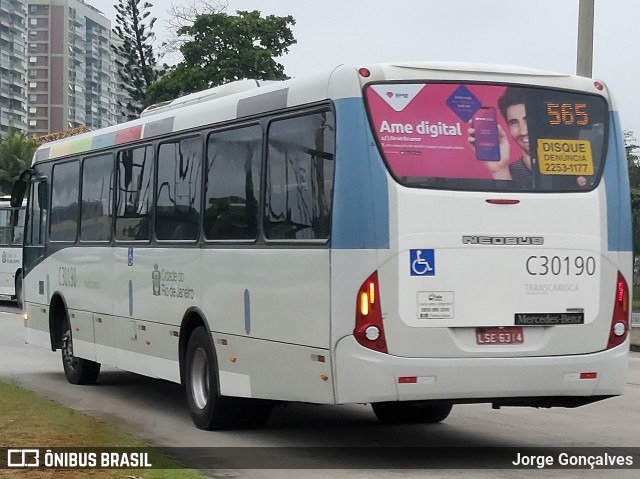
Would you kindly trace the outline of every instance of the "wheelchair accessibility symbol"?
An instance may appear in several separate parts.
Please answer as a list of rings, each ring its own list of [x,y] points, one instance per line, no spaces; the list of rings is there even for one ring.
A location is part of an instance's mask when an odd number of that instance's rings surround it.
[[[435,254],[433,249],[412,249],[410,252],[410,276],[435,276]]]

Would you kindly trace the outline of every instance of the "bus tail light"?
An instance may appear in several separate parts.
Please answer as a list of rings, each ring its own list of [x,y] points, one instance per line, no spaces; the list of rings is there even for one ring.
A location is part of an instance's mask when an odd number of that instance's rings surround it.
[[[615,347],[623,343],[626,339],[629,328],[629,291],[628,286],[622,274],[618,271],[618,276],[615,301],[609,339],[607,349]]]
[[[354,331],[354,335],[359,344],[367,348],[380,352],[387,353],[387,349],[382,318],[380,303],[380,297],[377,272],[374,272],[362,285],[358,293],[356,308],[356,323]]]

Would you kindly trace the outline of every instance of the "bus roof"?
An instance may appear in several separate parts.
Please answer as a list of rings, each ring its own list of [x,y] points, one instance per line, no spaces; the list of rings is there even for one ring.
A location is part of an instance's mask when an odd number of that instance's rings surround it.
[[[198,127],[252,116],[258,114],[333,99],[359,97],[364,84],[373,81],[422,79],[427,78],[446,81],[460,80],[462,76],[465,81],[498,81],[506,83],[520,83],[576,89],[593,89],[593,80],[548,71],[499,65],[464,63],[428,62],[405,62],[356,66],[342,65],[322,73],[281,81],[242,80],[184,96],[172,101],[154,105],[146,109],[139,119],[40,145],[34,155],[34,163],[79,153],[84,153]],[[371,73],[366,78],[358,74],[363,67]]]

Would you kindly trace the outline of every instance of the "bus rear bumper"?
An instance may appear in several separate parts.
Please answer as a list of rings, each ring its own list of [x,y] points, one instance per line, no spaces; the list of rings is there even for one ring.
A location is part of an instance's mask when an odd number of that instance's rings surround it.
[[[457,402],[492,402],[510,404],[505,398],[530,398],[531,405],[544,404],[541,398],[555,398],[552,405],[565,405],[556,398],[612,396],[622,394],[626,383],[629,345],[628,341],[618,347],[605,351],[582,355],[543,357],[523,357],[429,358],[408,358],[393,356],[369,350],[359,345],[350,335],[337,343],[335,358],[336,397],[337,403],[367,403],[388,401],[431,400],[453,400]]]

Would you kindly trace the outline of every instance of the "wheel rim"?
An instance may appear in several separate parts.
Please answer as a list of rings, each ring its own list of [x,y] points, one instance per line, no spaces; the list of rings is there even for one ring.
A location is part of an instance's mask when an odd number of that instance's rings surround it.
[[[210,386],[209,383],[209,367],[207,357],[205,351],[201,348],[199,348],[194,351],[191,370],[191,383],[192,395],[195,405],[199,409],[204,409],[208,403]]]
[[[69,329],[63,334],[62,349],[62,353],[64,364],[68,371],[72,372],[76,370],[78,362],[78,359],[73,356],[73,348],[72,344],[71,333]]]

